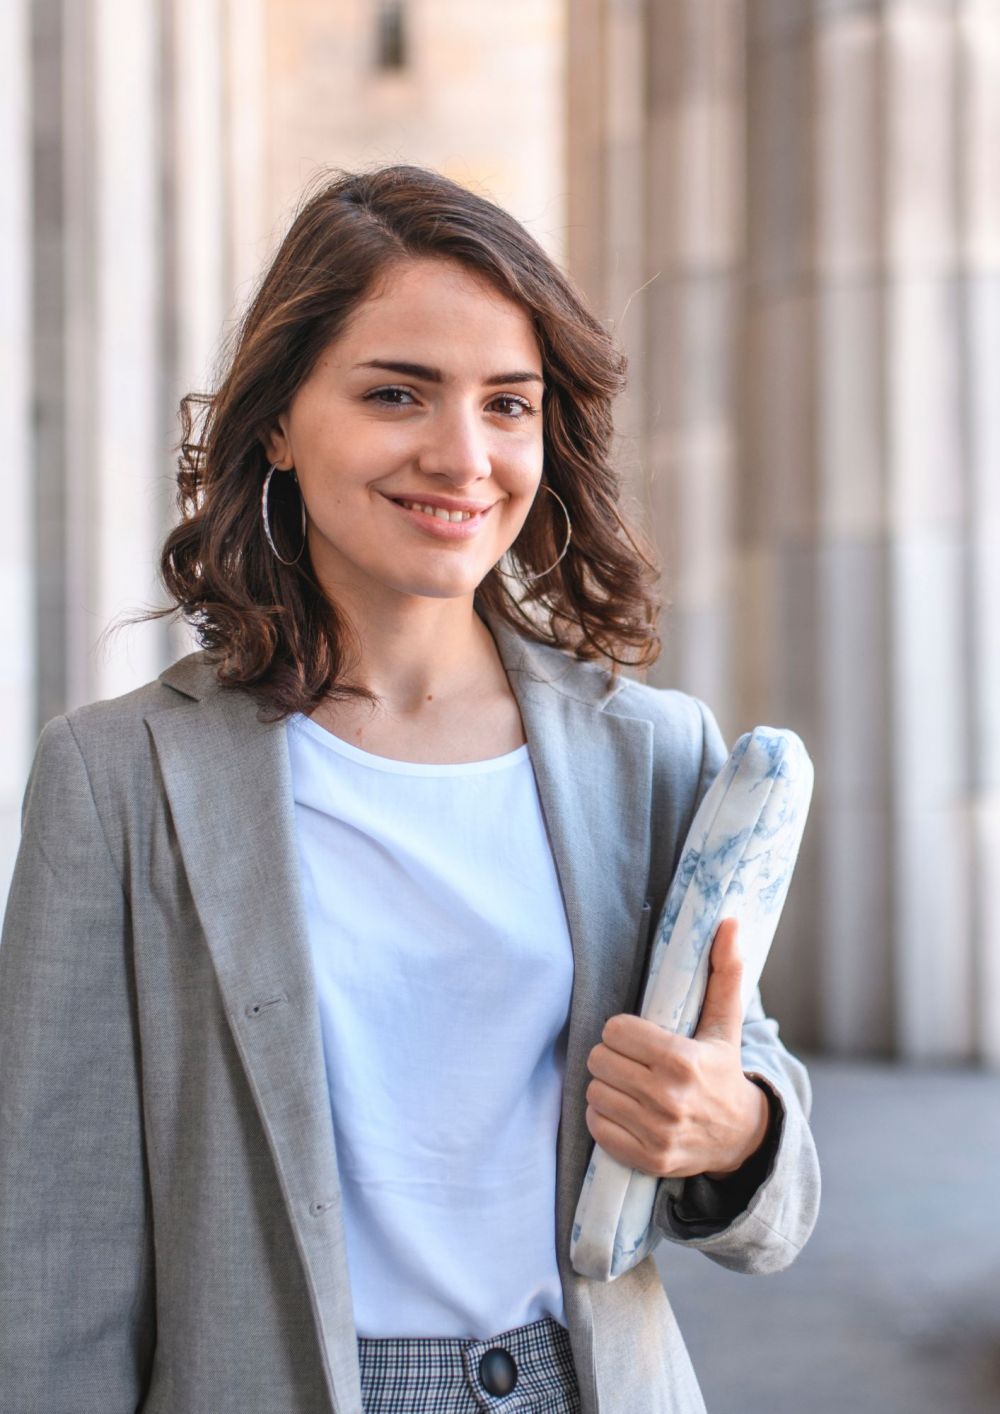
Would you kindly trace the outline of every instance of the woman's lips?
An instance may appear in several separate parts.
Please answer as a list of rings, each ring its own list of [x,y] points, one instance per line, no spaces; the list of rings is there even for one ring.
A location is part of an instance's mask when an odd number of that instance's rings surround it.
[[[476,536],[492,509],[492,505],[485,510],[460,521],[447,520],[410,505],[405,505],[390,498],[385,498],[410,521],[413,526],[428,534],[444,540],[463,540]]]

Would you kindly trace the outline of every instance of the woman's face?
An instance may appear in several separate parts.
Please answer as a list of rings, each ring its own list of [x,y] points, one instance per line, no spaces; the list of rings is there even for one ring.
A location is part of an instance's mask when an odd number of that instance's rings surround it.
[[[391,595],[449,598],[470,595],[517,537],[539,486],[543,466],[542,357],[527,313],[457,262],[428,258],[394,266],[376,294],[359,304],[342,333],[327,346],[264,445],[273,465],[295,469],[308,516],[308,540],[313,566],[326,593],[359,603]]]

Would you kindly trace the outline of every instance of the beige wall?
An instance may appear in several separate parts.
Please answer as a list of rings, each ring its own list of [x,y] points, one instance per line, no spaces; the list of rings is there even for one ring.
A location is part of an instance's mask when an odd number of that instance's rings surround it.
[[[320,164],[353,167],[401,161],[427,165],[494,198],[528,226],[551,254],[560,259],[565,242],[564,109],[564,0],[510,0],[501,6],[468,0],[412,0],[404,7],[410,62],[403,71],[379,71],[374,63],[377,4],[369,0],[268,0],[267,7],[267,179],[271,211],[285,216]]]

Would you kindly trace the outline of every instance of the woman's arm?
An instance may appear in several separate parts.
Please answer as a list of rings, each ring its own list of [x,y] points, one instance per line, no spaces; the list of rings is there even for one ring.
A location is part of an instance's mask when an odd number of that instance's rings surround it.
[[[0,1414],[44,1409],[45,1414],[130,1414],[140,1406],[155,1343],[152,1240],[145,1169],[138,1049],[128,903],[96,809],[86,766],[68,720],[59,716],[42,733],[27,786],[22,815],[22,836],[6,910],[0,954],[0,1371]]]

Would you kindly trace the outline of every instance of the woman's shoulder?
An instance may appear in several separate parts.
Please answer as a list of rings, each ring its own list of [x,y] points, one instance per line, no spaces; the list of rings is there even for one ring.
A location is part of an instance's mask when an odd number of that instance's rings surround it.
[[[179,707],[191,699],[197,700],[218,689],[218,681],[208,655],[203,649],[188,654],[167,667],[157,677],[115,697],[100,699],[74,708],[63,714],[75,732],[96,733],[121,731],[141,722],[153,711]]]
[[[189,654],[168,667],[156,678],[114,697],[98,700],[72,708],[46,722],[39,737],[35,756],[43,760],[47,755],[80,754],[89,767],[98,763],[103,771],[119,769],[125,774],[136,771],[149,755],[149,720],[153,714],[187,706],[218,689],[217,677],[205,651]]]
[[[202,731],[207,724],[196,717],[202,700],[220,690],[215,671],[203,650],[186,656],[163,671],[159,676],[123,694],[76,707],[47,721],[38,739],[25,793],[24,812],[33,811],[41,829],[46,827],[45,801],[58,803],[58,819],[65,821],[74,808],[84,815],[94,807],[119,869],[126,855],[124,836],[139,821],[139,828],[161,791],[160,770],[153,732],[168,714],[194,708],[186,730]]]
[[[620,675],[620,688],[612,704],[618,712],[645,718],[657,726],[667,727],[698,739],[702,737],[706,720],[714,720],[710,709],[701,699],[682,689],[671,687],[658,687],[631,677]]]
[[[501,648],[507,670],[524,673],[566,695],[619,715],[643,716],[655,724],[663,723],[677,729],[687,728],[701,737],[703,716],[710,711],[699,699],[680,689],[668,687],[654,687],[621,671],[615,672],[606,660],[580,658],[566,648],[533,639],[491,616],[490,624]]]
[[[678,688],[660,688],[629,678],[611,704],[612,710],[649,721],[653,728],[654,758],[669,775],[696,778],[702,783],[714,776],[726,759],[728,749],[712,709],[699,697]]]
[[[524,662],[531,665],[532,676],[543,678],[552,689],[614,717],[636,719],[651,724],[655,770],[664,771],[674,780],[708,779],[722,766],[728,751],[712,709],[700,698],[680,688],[654,686],[620,671],[615,674],[605,662],[578,659],[564,649],[533,643],[526,645]]]
[[[553,685],[566,694],[598,706],[612,715],[631,717],[649,721],[657,732],[666,732],[678,744],[687,739],[700,750],[705,734],[719,731],[712,710],[702,699],[680,688],[654,686],[622,671],[615,673],[604,663],[576,658],[565,650],[545,645],[532,644],[530,651],[536,662],[544,661]]]

